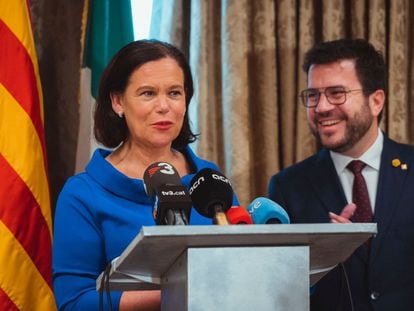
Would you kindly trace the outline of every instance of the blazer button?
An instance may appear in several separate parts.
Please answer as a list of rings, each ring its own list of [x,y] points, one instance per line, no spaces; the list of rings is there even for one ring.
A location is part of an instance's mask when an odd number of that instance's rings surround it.
[[[372,293],[371,291],[370,298],[373,300],[377,300],[379,298],[380,294],[378,292],[374,291]]]

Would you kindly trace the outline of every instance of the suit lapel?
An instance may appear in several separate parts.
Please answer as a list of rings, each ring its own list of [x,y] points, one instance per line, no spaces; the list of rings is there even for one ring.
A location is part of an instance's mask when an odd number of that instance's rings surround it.
[[[320,199],[327,213],[332,212],[339,215],[346,203],[346,199],[337,174],[328,150],[322,149],[318,154],[316,158],[315,165],[309,168],[308,176],[312,190]]]
[[[399,145],[388,138],[384,135],[384,145],[381,158],[381,162],[378,183],[374,219],[373,221],[377,223],[378,229],[378,233],[375,239],[373,239],[371,247],[371,260],[373,260],[384,237],[387,233],[391,222],[399,202],[401,192],[404,191],[404,184],[407,174],[407,170],[402,169],[401,166],[392,166],[392,160],[397,159],[403,164],[408,163],[409,159],[405,159],[400,150]]]
[[[308,177],[310,181],[311,186],[322,202],[327,213],[332,212],[339,215],[347,203],[346,198],[334,165],[328,150],[324,149],[318,154],[318,156],[314,166],[309,171]],[[367,248],[363,245],[355,251],[356,256],[365,263],[368,263],[369,256]]]

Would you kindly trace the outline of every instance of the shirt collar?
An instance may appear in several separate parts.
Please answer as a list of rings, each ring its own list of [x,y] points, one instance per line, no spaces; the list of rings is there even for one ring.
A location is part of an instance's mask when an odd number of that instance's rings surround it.
[[[378,135],[375,141],[369,149],[357,159],[361,160],[370,167],[378,171],[380,167],[381,153],[382,153],[384,137],[382,131],[378,128]],[[330,150],[330,154],[337,172],[342,173],[346,167],[351,161],[356,159]]]

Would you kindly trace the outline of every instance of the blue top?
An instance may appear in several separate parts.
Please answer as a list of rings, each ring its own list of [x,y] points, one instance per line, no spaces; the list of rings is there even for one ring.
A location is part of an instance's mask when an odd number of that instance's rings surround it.
[[[139,232],[142,226],[151,226],[155,225],[152,214],[154,199],[148,197],[144,189],[143,180],[130,178],[115,169],[105,158],[111,152],[103,149],[97,149],[87,167],[86,171],[69,178],[65,184],[58,198],[54,222],[53,261],[53,282],[55,297],[59,310],[98,310],[99,304],[99,294],[96,290],[96,279],[111,260],[120,255],[128,245]],[[188,146],[184,153],[195,172],[205,168],[219,169],[214,163],[203,160],[197,157]],[[190,224],[203,225],[212,225],[212,220],[201,215],[193,208],[191,212]],[[111,292],[112,310],[118,310],[120,299],[122,292],[115,292]],[[182,177],[182,184],[188,187],[194,173]],[[103,294],[104,310],[108,310],[106,298]],[[235,195],[233,205],[238,205]]]

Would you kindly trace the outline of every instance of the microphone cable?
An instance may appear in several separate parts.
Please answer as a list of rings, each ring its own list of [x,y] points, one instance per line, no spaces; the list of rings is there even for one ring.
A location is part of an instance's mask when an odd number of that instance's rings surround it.
[[[110,276],[109,276],[111,269],[112,263],[109,263],[106,267],[103,274],[100,284],[99,297],[99,311],[103,311],[103,292],[105,291],[107,299],[108,307],[108,311],[112,311],[112,305],[109,287],[109,282]]]
[[[346,287],[348,294],[350,302],[351,307],[351,311],[354,311],[354,305],[351,290],[348,275],[346,270],[345,265],[342,261],[340,264],[340,265],[344,273],[345,280],[346,286]]]

